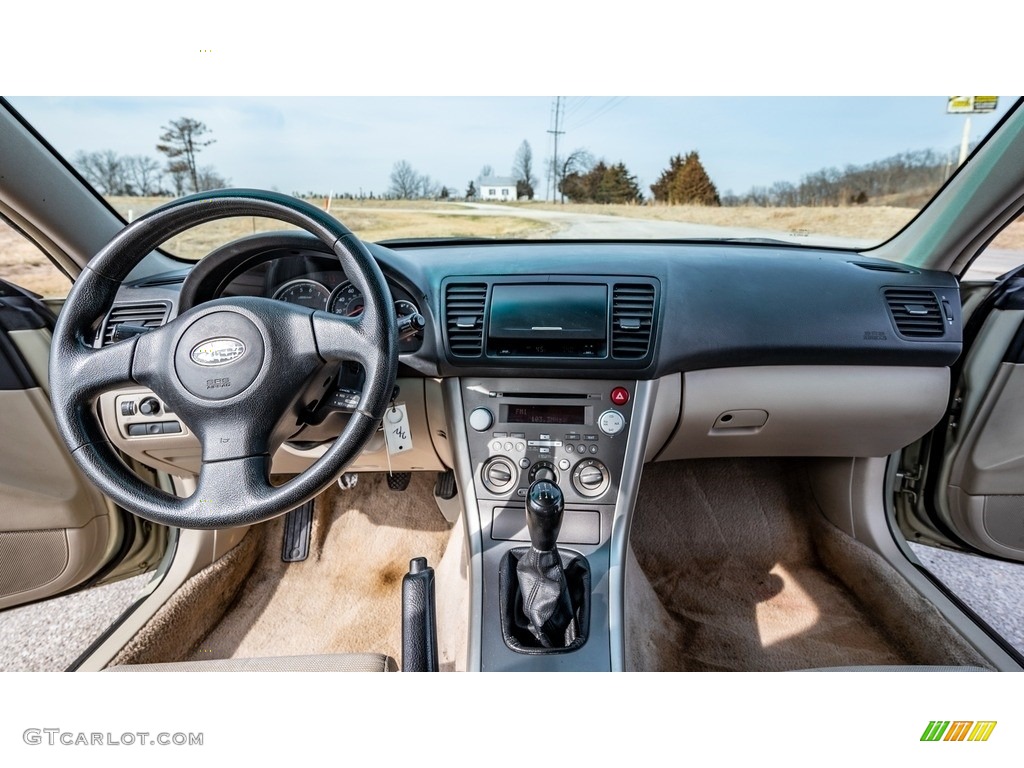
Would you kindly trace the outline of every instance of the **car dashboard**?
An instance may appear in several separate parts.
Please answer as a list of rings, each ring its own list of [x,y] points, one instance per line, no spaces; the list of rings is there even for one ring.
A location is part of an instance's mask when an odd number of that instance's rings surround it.
[[[348,472],[442,472],[457,486],[474,562],[479,562],[484,615],[498,615],[500,562],[511,549],[527,540],[523,502],[535,480],[553,480],[564,492],[565,510],[559,542],[588,558],[594,592],[590,622],[601,629],[577,653],[523,656],[502,642],[500,622],[483,622],[470,650],[482,670],[605,669],[620,668],[623,607],[618,600],[630,522],[644,463],[677,459],[750,456],[849,457],[887,456],[926,434],[946,412],[951,367],[962,351],[959,285],[949,273],[924,270],[847,251],[721,242],[423,242],[368,245],[389,284],[397,315],[422,314],[422,328],[402,341],[393,411],[404,405],[406,437],[399,451],[387,444],[388,415]],[[97,333],[97,344],[116,343],[118,322],[156,326],[191,308],[224,296],[260,296],[347,315],[360,312],[359,298],[333,256],[312,237],[295,232],[261,234],[230,243],[189,269],[126,283]],[[183,489],[200,466],[200,447],[191,430],[151,391],[132,387],[102,394],[98,408],[111,441],[129,458],[178,478]],[[360,400],[361,370],[353,363],[341,363],[271,458],[272,475],[303,473],[325,453]]]

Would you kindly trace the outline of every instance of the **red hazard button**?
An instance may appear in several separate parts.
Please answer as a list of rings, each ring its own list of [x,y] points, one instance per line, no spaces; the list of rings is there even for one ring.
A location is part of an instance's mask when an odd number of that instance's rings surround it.
[[[628,390],[623,387],[616,387],[611,392],[610,399],[616,405],[621,406],[626,404],[629,400],[630,396]]]

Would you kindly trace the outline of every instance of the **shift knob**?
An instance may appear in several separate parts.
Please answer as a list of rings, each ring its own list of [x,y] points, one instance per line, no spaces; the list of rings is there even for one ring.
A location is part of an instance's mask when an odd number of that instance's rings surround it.
[[[539,551],[550,551],[554,549],[562,521],[564,506],[564,496],[558,485],[553,481],[542,479],[534,482],[529,489],[526,501],[526,512],[527,524],[533,548]]]

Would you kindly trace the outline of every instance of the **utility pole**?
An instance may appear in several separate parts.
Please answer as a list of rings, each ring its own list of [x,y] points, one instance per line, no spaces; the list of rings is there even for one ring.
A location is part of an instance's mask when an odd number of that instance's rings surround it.
[[[554,136],[554,149],[552,165],[552,202],[554,202],[558,193],[558,137],[566,132],[559,129],[560,123],[560,112],[565,109],[561,97],[556,97],[554,107],[554,129],[546,131]]]

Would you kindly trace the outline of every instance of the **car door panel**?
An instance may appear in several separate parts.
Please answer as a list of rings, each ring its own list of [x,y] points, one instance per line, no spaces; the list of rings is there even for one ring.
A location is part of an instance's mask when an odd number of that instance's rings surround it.
[[[10,285],[0,284],[0,609],[56,595],[78,585],[100,570],[117,551],[124,530],[117,510],[83,477],[59,438],[49,404],[46,365],[50,336],[46,313],[32,298]]]
[[[974,372],[979,380],[979,368],[993,371],[986,380],[964,381],[972,390],[965,400],[962,437],[953,445],[948,459],[949,475],[946,491],[950,520],[954,529],[970,543],[981,550],[1007,558],[1024,560],[1024,355],[1021,350],[1024,343],[1024,310],[996,310],[988,316],[964,373]]]

